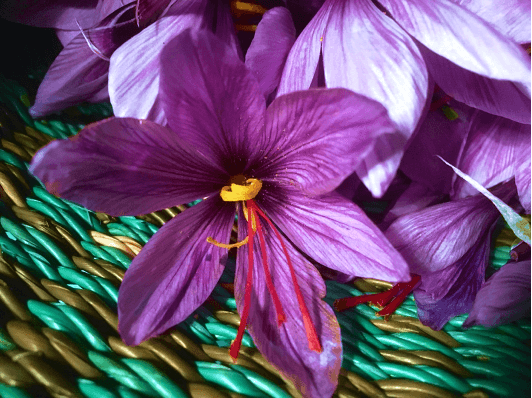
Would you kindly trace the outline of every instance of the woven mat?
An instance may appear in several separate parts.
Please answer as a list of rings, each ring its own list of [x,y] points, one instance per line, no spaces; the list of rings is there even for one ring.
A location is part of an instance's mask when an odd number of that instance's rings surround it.
[[[113,217],[89,211],[77,205],[50,195],[27,171],[29,161],[38,149],[52,140],[73,135],[84,126],[75,121],[111,116],[110,105],[104,104],[78,107],[76,112],[42,121],[33,121],[27,111],[29,102],[25,91],[14,82],[3,79],[0,83],[0,126],[2,135],[0,149],[0,397],[223,397],[299,397],[297,390],[284,380],[256,349],[250,336],[246,333],[238,362],[234,365],[226,348],[236,336],[239,319],[232,290],[235,263],[229,265],[209,300],[191,316],[164,336],[147,341],[136,347],[127,347],[118,336],[116,308],[119,284],[132,259],[161,225],[187,207],[181,206],[139,217]],[[454,318],[440,331],[432,331],[417,320],[415,304],[411,295],[387,321],[374,315],[376,308],[365,305],[337,314],[341,326],[344,352],[343,367],[335,397],[410,397],[522,397],[530,395],[530,319],[489,330],[477,325],[466,331],[460,327],[466,315]],[[350,286],[327,281],[329,305],[335,298],[385,290],[390,284],[372,280],[358,280]],[[491,255],[491,265],[496,268],[506,263],[512,235],[504,228]]]

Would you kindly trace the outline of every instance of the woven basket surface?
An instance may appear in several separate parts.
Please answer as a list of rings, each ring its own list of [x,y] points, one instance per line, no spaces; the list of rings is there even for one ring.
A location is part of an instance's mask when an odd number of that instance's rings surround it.
[[[226,348],[236,336],[239,319],[232,290],[235,263],[229,265],[208,301],[192,315],[164,336],[147,341],[136,347],[125,346],[117,332],[117,303],[118,287],[132,259],[161,225],[190,205],[177,207],[139,217],[115,217],[93,212],[49,194],[28,171],[28,163],[37,150],[52,140],[74,135],[84,126],[75,119],[104,118],[112,114],[109,104],[79,106],[75,114],[69,113],[42,121],[32,120],[27,111],[29,103],[26,91],[15,82],[2,78],[0,82],[0,125],[1,129],[0,162],[0,396],[5,397],[238,397],[266,397],[279,398],[300,396],[294,386],[284,380],[256,349],[250,336],[246,333],[238,362],[234,365]],[[478,325],[465,331],[461,326],[466,316],[455,317],[440,331],[432,331],[417,320],[415,303],[411,294],[396,312],[386,320],[375,316],[376,308],[365,305],[337,314],[341,327],[344,353],[342,369],[335,397],[470,397],[522,397],[530,395],[530,319],[488,330]],[[325,300],[330,304],[337,298],[388,289],[390,284],[372,280],[357,280],[353,285],[327,282],[328,295]],[[509,230],[503,228],[491,254],[491,265],[497,269],[509,260],[509,245],[514,238]]]

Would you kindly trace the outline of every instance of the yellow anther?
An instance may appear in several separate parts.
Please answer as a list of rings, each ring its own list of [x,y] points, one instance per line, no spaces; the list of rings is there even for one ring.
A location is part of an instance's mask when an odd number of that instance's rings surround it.
[[[237,242],[233,244],[224,244],[219,242],[215,240],[211,237],[207,237],[207,242],[212,244],[218,247],[228,249],[237,248],[242,246],[248,243],[248,238],[247,235],[243,241]]]
[[[237,184],[233,183],[229,186],[224,186],[221,190],[220,195],[222,200],[230,202],[244,201],[253,199],[259,192],[262,186],[261,180],[250,178],[245,181],[244,185]]]

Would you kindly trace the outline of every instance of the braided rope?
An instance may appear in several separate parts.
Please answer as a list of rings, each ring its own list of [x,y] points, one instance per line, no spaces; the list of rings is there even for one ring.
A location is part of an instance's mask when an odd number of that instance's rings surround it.
[[[300,397],[294,386],[284,380],[256,349],[250,336],[244,335],[242,353],[234,365],[226,348],[236,336],[240,320],[231,287],[235,271],[229,266],[208,301],[191,316],[164,336],[148,340],[136,347],[127,347],[118,336],[116,306],[119,286],[129,263],[161,225],[187,207],[180,206],[139,217],[115,217],[93,212],[50,195],[27,173],[27,165],[36,150],[55,138],[64,138],[75,133],[82,127],[55,120],[44,122],[33,121],[27,113],[25,94],[20,87],[0,80],[1,97],[0,120],[2,135],[0,143],[0,309],[4,319],[0,325],[0,396],[102,397]],[[344,352],[343,367],[335,397],[450,397],[526,396],[530,390],[530,323],[520,322],[489,330],[477,325],[466,331],[460,329],[465,316],[454,317],[441,331],[432,331],[417,320],[415,304],[411,295],[392,316],[385,320],[376,316],[374,308],[364,304],[337,315],[342,329]],[[384,282],[366,279],[347,286],[328,280],[326,301],[331,305],[335,298],[383,290],[390,286]],[[509,260],[508,247],[512,238],[504,231],[502,243],[492,251],[492,262],[496,268]],[[100,114],[106,116],[104,107],[99,107]]]

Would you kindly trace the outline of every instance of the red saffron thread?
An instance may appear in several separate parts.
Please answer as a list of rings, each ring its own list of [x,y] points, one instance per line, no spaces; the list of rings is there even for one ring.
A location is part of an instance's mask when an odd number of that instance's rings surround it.
[[[303,321],[309,346],[309,349],[319,353],[323,350],[317,334],[316,330],[309,313],[308,308],[307,308],[300,288],[297,279],[295,272],[282,237],[273,224],[257,205],[250,199],[248,206],[252,207],[269,225],[272,228],[280,242],[288,264],[295,291]]]
[[[255,209],[252,204],[248,204],[248,207],[252,209],[252,213],[255,218],[257,228],[257,232],[259,237],[262,259],[266,282],[267,287],[271,296],[276,310],[278,327],[280,327],[286,319],[280,300],[275,289],[269,269],[268,265],[266,249],[264,235],[258,217],[256,214]]]
[[[244,297],[244,307],[242,313],[242,317],[239,326],[236,338],[232,343],[229,350],[230,355],[234,362],[236,362],[241,346],[242,340],[250,310],[251,293],[253,278],[253,243],[254,231],[252,227],[252,209],[248,206],[248,246],[248,269]]]

